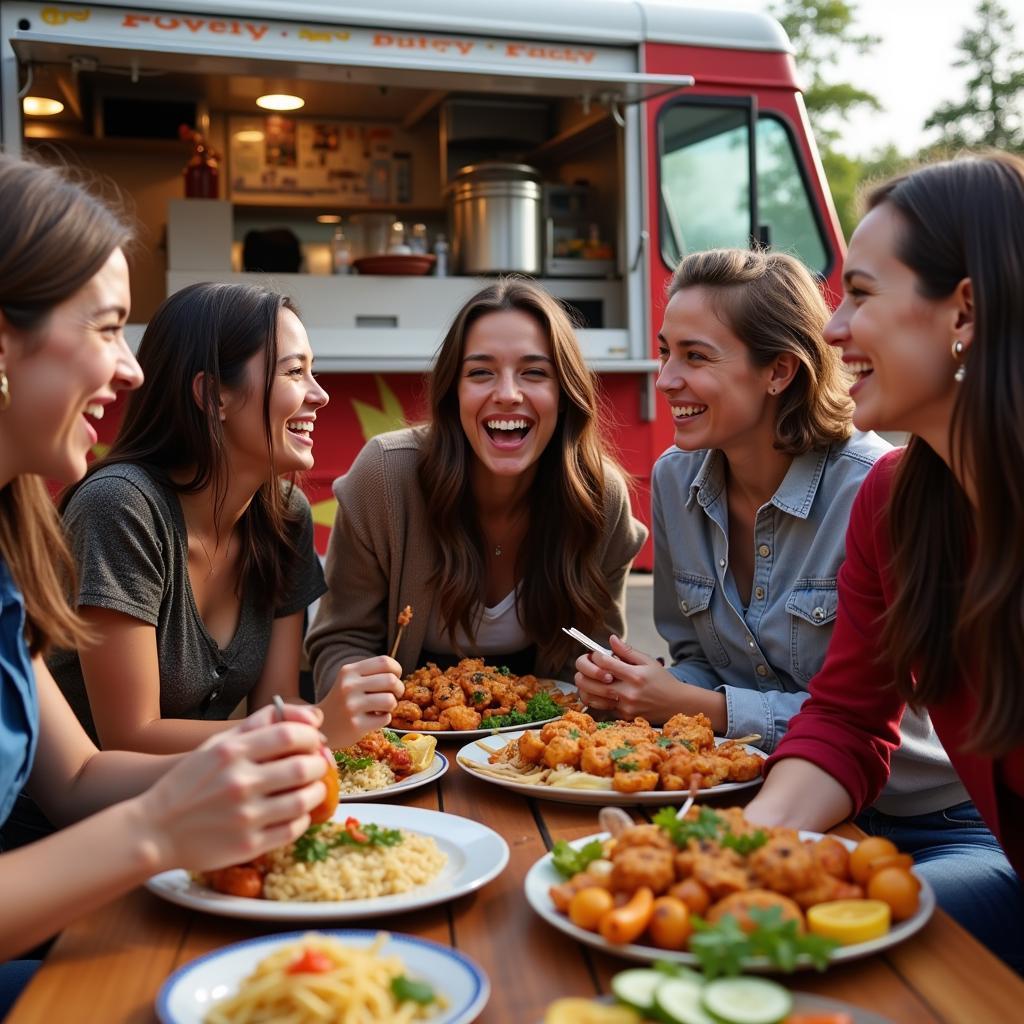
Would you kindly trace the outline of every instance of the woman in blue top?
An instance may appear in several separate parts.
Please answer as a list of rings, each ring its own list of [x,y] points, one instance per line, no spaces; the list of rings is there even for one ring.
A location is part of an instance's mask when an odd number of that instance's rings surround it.
[[[660,457],[653,472],[654,608],[657,627],[671,649],[670,668],[612,638],[613,659],[597,654],[578,659],[576,679],[589,704],[629,717],[639,714],[659,722],[677,712],[708,715],[716,733],[734,737],[757,733],[762,748],[772,751],[808,694],[809,681],[823,663],[837,609],[837,572],[845,557],[845,530],[857,488],[887,445],[873,434],[853,434],[849,380],[842,371],[839,352],[824,340],[828,310],[812,278],[799,262],[784,254],[720,250],[686,256],[674,274],[659,339],[661,370],[657,385],[674,414],[675,446]],[[1011,957],[1024,912],[1017,877],[965,792],[926,715],[906,712],[888,786],[858,824],[872,833],[887,835],[914,856],[945,909],[1004,957]]]
[[[0,826],[23,786],[57,825],[71,826],[29,847],[0,855],[0,962],[39,943],[79,915],[137,885],[154,873],[174,867],[210,869],[241,861],[297,838],[309,824],[308,812],[324,798],[318,710],[289,706],[286,722],[276,723],[273,708],[265,709],[187,755],[165,756],[96,751],[45,668],[42,656],[52,644],[78,645],[90,639],[65,597],[73,568],[43,478],[69,484],[82,477],[96,434],[91,424],[120,391],[138,387],[142,374],[122,335],[130,303],[127,265],[123,250],[131,232],[108,208],[54,170],[0,155],[0,384]],[[10,966],[0,968],[0,1015],[10,994]]]

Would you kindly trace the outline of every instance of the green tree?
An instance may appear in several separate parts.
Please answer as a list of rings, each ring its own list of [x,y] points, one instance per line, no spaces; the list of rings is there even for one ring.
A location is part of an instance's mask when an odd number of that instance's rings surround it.
[[[941,132],[940,146],[953,147],[986,145],[1019,152],[1024,151],[1024,52],[1013,46],[1014,25],[1008,12],[997,0],[980,0],[975,11],[977,26],[965,30],[957,46],[961,55],[954,63],[955,67],[972,69],[962,101],[942,103],[925,122],[925,129],[936,128]]]
[[[821,152],[822,162],[843,230],[848,237],[857,221],[856,194],[861,175],[859,161],[844,154],[837,149],[846,116],[857,109],[882,110],[881,104],[875,95],[848,82],[831,81],[828,74],[841,52],[852,50],[861,54],[869,52],[879,41],[879,37],[860,31],[856,25],[856,3],[851,0],[781,0],[771,6],[771,13],[782,25],[794,46],[796,66],[803,80],[805,105]]]

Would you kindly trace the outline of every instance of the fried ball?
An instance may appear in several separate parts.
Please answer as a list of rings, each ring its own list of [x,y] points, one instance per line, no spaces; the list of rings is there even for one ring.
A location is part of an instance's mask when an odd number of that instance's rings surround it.
[[[566,735],[557,735],[548,742],[543,759],[547,766],[553,768],[563,765],[576,768],[580,762],[581,753],[579,740]]]
[[[731,894],[743,892],[751,888],[750,874],[741,857],[732,850],[720,849],[714,853],[698,855],[694,860],[691,877],[705,888],[713,899],[720,899]]]
[[[684,740],[693,745],[694,752],[706,751],[714,748],[714,735],[710,719],[701,712],[694,716],[679,714],[673,716],[662,726],[662,734],[670,738]]]
[[[613,892],[627,892],[631,894],[641,887],[648,887],[657,895],[667,890],[675,881],[672,855],[670,851],[651,846],[631,846],[624,849],[616,848],[613,852],[610,885]]]
[[[762,846],[751,854],[748,862],[751,873],[760,885],[779,893],[792,893],[809,887],[815,870],[814,860],[810,851],[796,834],[784,832],[773,836]]]
[[[833,836],[825,836],[811,846],[811,853],[816,865],[828,874],[843,881],[850,881],[850,853],[844,844],[837,838]]]
[[[707,913],[707,921],[714,925],[727,914],[733,915],[742,930],[749,934],[757,928],[757,923],[749,916],[752,909],[766,910],[776,906],[781,909],[783,921],[794,920],[797,925],[797,932],[802,935],[805,930],[803,914],[799,906],[791,899],[778,893],[762,889],[753,889],[728,896],[714,904]]]
[[[653,770],[638,769],[630,771],[616,771],[612,778],[612,787],[616,792],[627,793],[633,793],[651,791],[656,789],[658,784],[658,773]]]
[[[581,751],[580,770],[597,776],[610,777],[614,774],[614,764],[611,757],[611,749],[594,743],[588,738],[581,743]]]
[[[540,737],[540,733],[535,730],[527,730],[518,741],[518,748],[519,758],[523,763],[534,764],[540,763],[546,750],[546,746]]]
[[[615,841],[614,851],[618,852],[631,847],[650,847],[668,851],[674,854],[676,848],[671,840],[659,826],[652,824],[640,824],[627,828],[616,836]]]
[[[448,679],[442,679],[433,688],[434,705],[440,710],[455,706],[464,706],[466,702],[466,697],[461,687],[458,683]]]
[[[694,754],[684,748],[670,751],[658,769],[663,789],[674,791],[685,791],[690,789],[692,780],[696,776],[698,788],[710,788],[724,781],[728,771],[727,763],[713,756],[704,754]]]
[[[746,750],[740,745],[728,743],[721,746],[715,751],[714,756],[725,763],[725,779],[730,782],[743,782],[755,779],[760,776],[765,762],[763,758]]]
[[[425,707],[432,703],[432,690],[427,686],[419,684],[407,683],[405,686],[404,698],[416,704],[421,707]]]
[[[415,721],[421,718],[423,713],[421,708],[418,704],[408,700],[402,700],[397,703],[393,713],[393,719],[401,719],[405,721]]]
[[[439,716],[439,722],[442,726],[455,730],[470,730],[480,728],[481,715],[471,707],[455,705],[444,709]]]

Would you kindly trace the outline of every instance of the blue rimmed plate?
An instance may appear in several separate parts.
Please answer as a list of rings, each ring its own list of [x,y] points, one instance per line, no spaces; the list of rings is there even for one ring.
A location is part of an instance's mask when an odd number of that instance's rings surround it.
[[[162,1024],[200,1024],[215,1003],[236,993],[243,979],[251,973],[259,962],[286,944],[299,941],[309,932],[297,931],[265,936],[233,944],[200,957],[180,968],[167,979],[157,996],[156,1013]],[[468,1024],[480,1015],[490,996],[490,986],[487,976],[474,961],[460,953],[433,941],[392,932],[381,953],[400,957],[412,978],[428,981],[449,1005],[430,1020],[432,1024]],[[374,929],[323,930],[319,933],[356,947],[370,946],[378,933]]]

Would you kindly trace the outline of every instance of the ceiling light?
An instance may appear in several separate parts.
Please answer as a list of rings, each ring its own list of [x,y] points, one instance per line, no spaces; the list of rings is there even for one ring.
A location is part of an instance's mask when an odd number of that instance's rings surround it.
[[[337,214],[321,214],[316,217],[317,223],[326,224],[336,224],[341,223],[342,217]]]
[[[23,98],[23,111],[26,116],[51,116],[61,113],[64,109],[64,104],[58,100],[47,97],[29,95]]]
[[[237,131],[234,136],[236,141],[244,143],[256,143],[264,141],[264,135],[263,131],[256,129]]]
[[[264,109],[279,111],[289,111],[298,109],[304,106],[305,102],[301,97],[287,94],[269,94],[258,97],[255,104]]]

